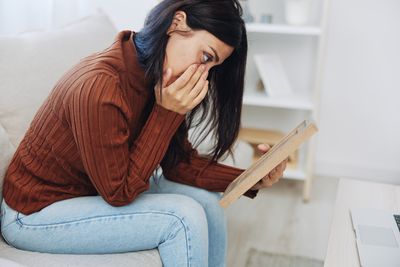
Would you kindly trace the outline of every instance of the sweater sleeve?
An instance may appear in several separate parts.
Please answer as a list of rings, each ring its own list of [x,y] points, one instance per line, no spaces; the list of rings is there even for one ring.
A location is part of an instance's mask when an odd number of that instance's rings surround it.
[[[107,74],[98,74],[82,83],[80,90],[73,93],[69,108],[70,125],[86,172],[97,191],[110,205],[117,206],[125,205],[133,201],[140,193],[149,189],[149,179],[152,174],[159,164],[167,150],[170,140],[186,116],[170,111],[155,103],[147,120],[139,135],[130,147],[128,141],[130,134],[125,103],[117,79]]]
[[[208,158],[200,156],[197,150],[193,148],[187,137],[184,141],[185,146],[190,152],[190,163],[183,161],[179,162],[173,169],[168,170],[163,168],[163,173],[166,178],[172,181],[202,188],[210,191],[219,192],[225,191],[229,184],[246,170],[215,162],[211,162]],[[253,199],[257,194],[259,190],[252,190],[250,189],[244,193],[244,196]],[[162,163],[160,167],[164,167]]]

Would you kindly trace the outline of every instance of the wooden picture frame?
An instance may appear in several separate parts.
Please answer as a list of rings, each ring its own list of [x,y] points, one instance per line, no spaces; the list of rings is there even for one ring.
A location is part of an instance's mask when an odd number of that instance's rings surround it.
[[[252,187],[260,180],[264,177],[273,169],[289,156],[292,153],[303,143],[318,131],[318,129],[314,123],[305,120],[297,126],[268,151],[258,160],[254,163],[239,176],[231,182],[224,192],[222,197],[219,202],[222,207],[226,208]]]

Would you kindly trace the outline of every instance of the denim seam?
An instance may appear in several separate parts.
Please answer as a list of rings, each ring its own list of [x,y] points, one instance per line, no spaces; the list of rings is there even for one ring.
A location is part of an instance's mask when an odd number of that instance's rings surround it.
[[[189,236],[188,231],[189,233],[189,227],[185,224],[184,219],[185,218],[180,218],[178,217],[180,222],[183,226],[184,232],[185,230],[185,238],[187,250],[188,267],[189,265],[190,267],[190,261],[191,259],[189,251],[190,251],[190,247]]]
[[[45,228],[51,226],[71,225],[76,224],[80,222],[92,221],[99,219],[109,218],[116,217],[128,217],[135,214],[144,214],[153,213],[170,215],[175,217],[179,219],[181,222],[183,226],[185,233],[185,238],[187,250],[188,264],[189,267],[190,265],[190,258],[189,252],[190,248],[189,247],[188,234],[187,230],[189,230],[183,218],[181,218],[173,213],[169,212],[150,211],[152,212],[139,212],[116,215],[95,216],[83,219],[66,222],[49,224],[44,224],[32,225],[24,223],[19,216],[19,212],[16,217],[17,217],[15,222],[22,228]]]
[[[73,224],[76,223],[88,221],[97,219],[101,219],[113,217],[124,217],[136,214],[144,214],[151,213],[168,214],[177,217],[180,219],[179,216],[177,216],[170,212],[169,212],[149,211],[151,212],[141,212],[129,213],[114,215],[93,216],[81,219],[62,222],[58,223],[40,224],[29,224],[25,223],[22,221],[25,217],[21,218],[17,215],[16,221],[20,226],[25,227],[43,227],[63,225]]]
[[[187,250],[187,252],[188,266],[190,267],[191,263],[191,259],[189,251],[190,251],[190,244],[188,238],[189,227],[186,226],[186,224],[185,224],[183,219],[184,218],[180,219],[184,227],[185,233],[185,238]],[[186,227],[188,228],[186,230]]]

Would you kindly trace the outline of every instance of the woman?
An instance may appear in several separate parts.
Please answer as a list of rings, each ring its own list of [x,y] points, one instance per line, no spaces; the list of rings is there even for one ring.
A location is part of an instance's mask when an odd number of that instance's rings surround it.
[[[7,171],[4,184],[2,210],[2,233],[7,242],[17,248],[39,252],[88,254],[127,252],[158,248],[164,266],[225,266],[226,252],[226,218],[219,204],[220,192],[244,170],[217,163],[218,159],[230,151],[239,131],[247,48],[247,39],[239,3],[235,0],[165,0],[156,6],[147,17],[144,28],[139,32],[121,31],[111,46],[82,60],[62,77],[38,111],[17,150]],[[214,129],[216,144],[208,157],[201,157],[188,141],[188,131],[198,111],[202,111],[200,121],[207,120],[208,132]],[[286,165],[286,160],[245,194],[253,199],[260,188],[268,187],[279,180]],[[159,165],[162,169],[162,176],[155,171]],[[260,146],[264,152],[269,148]]]

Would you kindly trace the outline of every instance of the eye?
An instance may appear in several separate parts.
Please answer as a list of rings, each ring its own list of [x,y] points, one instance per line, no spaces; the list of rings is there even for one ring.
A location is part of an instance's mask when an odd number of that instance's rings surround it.
[[[211,61],[213,61],[213,57],[209,54],[205,52],[203,54],[202,60],[203,58],[203,63],[213,62]]]

